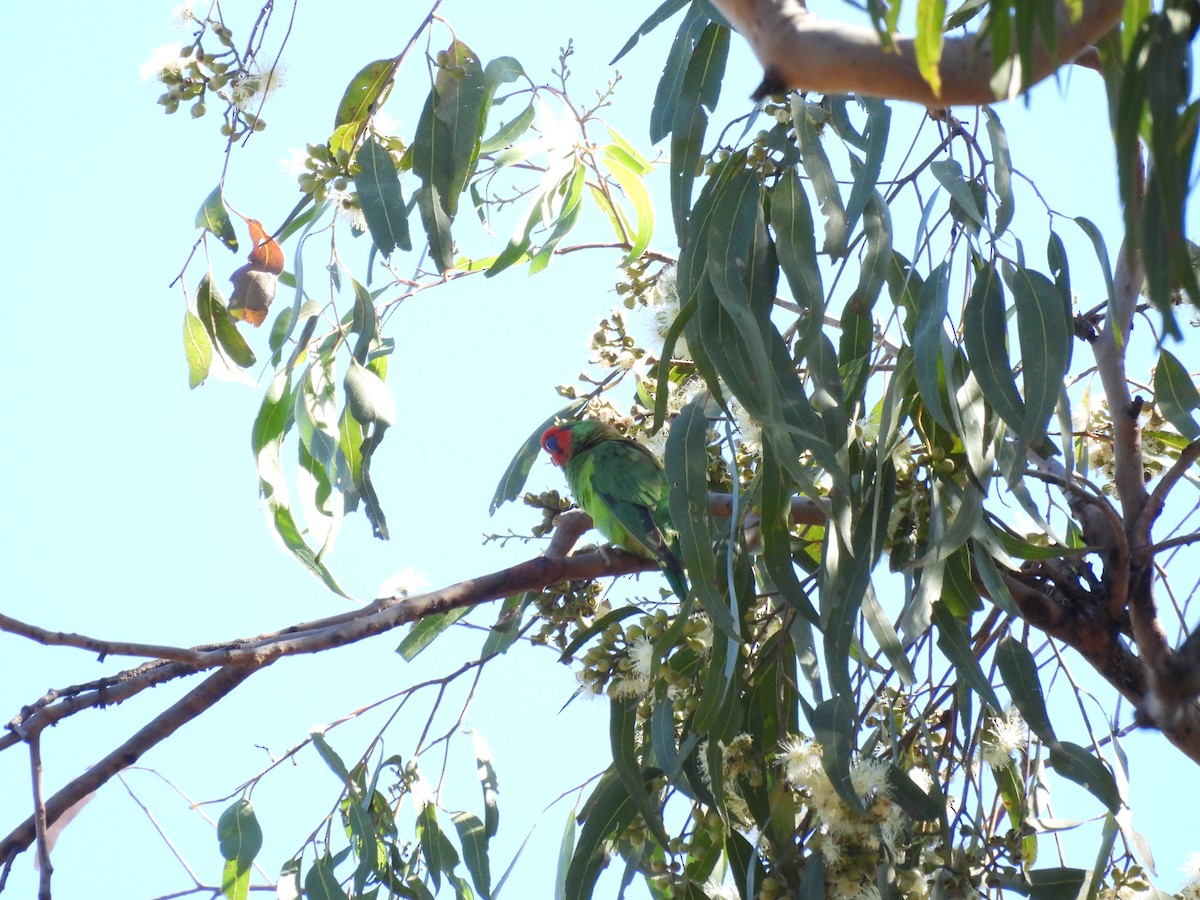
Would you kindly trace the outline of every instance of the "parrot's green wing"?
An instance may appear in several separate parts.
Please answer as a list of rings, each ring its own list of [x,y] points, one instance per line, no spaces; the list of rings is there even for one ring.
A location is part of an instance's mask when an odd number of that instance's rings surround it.
[[[584,505],[599,529],[615,543],[636,554],[655,559],[663,570],[672,588],[682,600],[687,596],[686,576],[672,545],[675,535],[666,512],[667,482],[663,471],[650,451],[633,441],[608,440],[590,449],[583,461],[589,471],[589,487],[597,510]]]

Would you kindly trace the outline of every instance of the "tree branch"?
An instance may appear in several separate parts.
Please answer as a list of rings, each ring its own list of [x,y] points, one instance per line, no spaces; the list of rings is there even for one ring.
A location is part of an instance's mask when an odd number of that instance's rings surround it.
[[[755,99],[792,88],[823,93],[853,93],[918,102],[928,106],[983,105],[1005,97],[993,88],[993,54],[986,38],[977,33],[945,38],[939,69],[942,81],[942,92],[936,95],[917,69],[913,37],[895,36],[893,49],[886,49],[874,28],[823,19],[807,10],[801,0],[711,0],[718,10],[744,35],[764,69],[764,80],[753,95]],[[1014,58],[1008,96],[1045,78],[1080,55],[1118,23],[1125,4],[1120,0],[1084,0],[1079,20],[1071,21],[1067,4],[1057,3],[1058,48],[1053,56],[1039,39],[1035,44],[1031,72],[1021,74]]]

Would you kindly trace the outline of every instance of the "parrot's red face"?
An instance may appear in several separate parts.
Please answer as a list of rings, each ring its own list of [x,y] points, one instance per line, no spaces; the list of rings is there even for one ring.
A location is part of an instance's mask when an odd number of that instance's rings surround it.
[[[555,425],[544,431],[541,441],[541,446],[550,456],[554,464],[559,467],[563,466],[570,455],[571,450],[572,434],[570,430],[562,426]]]

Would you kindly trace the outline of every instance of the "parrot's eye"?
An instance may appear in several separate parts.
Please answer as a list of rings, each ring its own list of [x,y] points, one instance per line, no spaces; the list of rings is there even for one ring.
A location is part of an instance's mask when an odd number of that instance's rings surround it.
[[[543,447],[552,454],[557,454],[559,451],[559,447],[557,437],[552,434],[546,436],[543,441]]]

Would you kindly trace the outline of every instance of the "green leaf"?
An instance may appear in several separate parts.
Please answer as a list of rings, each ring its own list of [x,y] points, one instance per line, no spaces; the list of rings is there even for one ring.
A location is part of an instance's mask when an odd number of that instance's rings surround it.
[[[886,774],[887,783],[890,790],[890,796],[909,816],[918,821],[938,821],[945,814],[947,807],[947,800],[937,786],[932,787],[928,793],[917,785],[909,776],[894,764],[889,764]]]
[[[236,252],[238,248],[238,240],[230,217],[224,203],[222,185],[218,184],[208,196],[198,211],[196,216],[195,225],[213,234],[229,249]]]
[[[328,742],[325,738],[322,730],[312,730],[310,734],[310,738],[318,754],[330,769],[341,781],[345,786],[351,786],[352,780],[349,771],[340,756]]]
[[[574,853],[576,829],[577,808],[573,807],[568,817],[560,843],[556,870],[554,900],[565,900],[566,894],[566,880]]]
[[[917,299],[917,316],[913,340],[914,362],[914,375],[923,403],[936,422],[953,435],[957,430],[951,422],[943,401],[945,385],[943,352],[949,343],[944,327],[947,312],[950,268],[946,262],[934,269],[924,283]]]
[[[1154,375],[1155,402],[1164,417],[1189,441],[1200,437],[1200,427],[1191,413],[1200,406],[1200,394],[1187,370],[1175,356],[1163,347]]]
[[[536,274],[548,265],[555,247],[576,225],[582,210],[582,196],[586,181],[586,171],[582,163],[576,162],[571,172],[560,183],[555,193],[561,196],[561,201],[557,201],[559,207],[556,221],[550,234],[531,258],[529,270],[530,274]],[[555,205],[557,198],[553,198],[551,206]]]
[[[671,206],[675,219],[677,239],[681,247],[686,244],[693,182],[699,162],[708,119],[705,109],[713,110],[718,100],[730,43],[730,30],[710,23],[704,30],[691,55],[672,120],[670,159],[670,186]]]
[[[438,68],[435,82],[419,121],[412,145],[413,172],[427,185],[433,186],[446,217],[452,220],[457,210],[458,198],[465,188],[476,161],[486,119],[486,81],[478,56],[465,44],[454,40],[447,50],[445,64]]]
[[[487,838],[484,832],[484,826],[477,817],[468,812],[451,812],[451,818],[457,830],[463,853],[463,859],[476,890],[482,898],[491,898],[491,880]]]
[[[810,179],[816,197],[825,218],[825,238],[822,252],[837,257],[845,254],[849,234],[846,210],[842,202],[835,176],[809,113],[810,108],[815,110],[815,115],[823,115],[819,105],[807,103],[798,93],[791,96],[791,113],[801,153],[802,164]]]
[[[692,586],[702,606],[717,628],[727,636],[740,642],[737,623],[730,611],[727,599],[717,587],[719,581],[708,510],[707,396],[702,396],[685,406],[673,423],[667,439],[665,454],[665,469],[669,485],[668,502],[671,519],[679,535],[680,552]]]
[[[430,644],[439,635],[471,611],[470,605],[440,613],[434,613],[426,616],[416,622],[395,651],[407,661],[411,661]]]
[[[959,681],[971,689],[980,699],[997,712],[1003,708],[981,667],[973,651],[966,625],[951,614],[943,601],[934,602],[932,613],[933,622],[937,628],[937,644],[956,669]]]
[[[1058,744],[1049,717],[1033,656],[1025,645],[1007,634],[997,645],[995,656],[997,666],[1013,701],[1025,721],[1042,742],[1052,748]]]
[[[610,700],[610,742],[613,759],[613,768],[654,838],[664,847],[669,840],[662,821],[661,810],[647,789],[647,784],[637,752],[639,738],[638,717],[639,699],[615,699]]]
[[[854,167],[854,182],[845,204],[847,234],[852,232],[859,218],[876,191],[888,140],[891,110],[882,99],[863,96],[859,98],[859,103],[866,109],[868,117],[865,129],[866,145],[866,154],[862,164]]]
[[[1075,221],[1092,242],[1100,266],[1106,289],[1107,303],[1106,327],[1118,329],[1114,332],[1117,348],[1124,347],[1126,335],[1120,329],[1125,326],[1117,322],[1115,303],[1116,303],[1116,294],[1112,270],[1107,249],[1102,235],[1096,225],[1084,217],[1076,217]]]
[[[474,729],[470,730],[477,767],[477,773],[481,786],[485,811],[484,822],[484,840],[494,837],[498,833],[499,813],[497,796],[498,794],[498,780],[493,764],[493,759],[491,751],[483,737]]]
[[[1049,765],[1059,774],[1083,787],[1104,804],[1109,811],[1116,814],[1122,805],[1121,798],[1113,775],[1103,763],[1087,749],[1071,742],[1063,741],[1050,748]]]
[[[776,458],[775,441],[768,439],[763,442],[762,472],[763,476],[761,497],[762,511],[761,524],[764,565],[781,597],[811,624],[820,626],[820,617],[796,575],[791,547],[790,518],[791,483],[782,462]]]
[[[230,900],[245,900],[249,895],[249,882],[252,864],[263,843],[263,835],[252,805],[248,799],[240,798],[223,811],[218,821],[217,832],[221,855],[226,861],[222,876],[222,895]]]
[[[1008,320],[1005,312],[1003,286],[994,265],[990,263],[987,268],[977,274],[963,314],[964,346],[970,360],[971,368],[989,404],[1014,431],[1019,433],[1025,419],[1024,404],[1017,390],[1008,355]]]
[[[795,169],[789,169],[783,174],[771,193],[771,227],[775,233],[776,247],[780,265],[796,303],[806,311],[796,352],[801,357],[823,326],[825,305],[821,276],[816,254],[814,223],[807,195]]]
[[[535,117],[535,110],[532,102],[517,116],[509,122],[501,127],[490,137],[481,141],[479,150],[480,154],[493,153],[506,148],[513,144],[516,140],[527,132]]]
[[[930,86],[934,95],[940,95],[941,81],[939,66],[942,53],[944,37],[943,31],[946,9],[945,0],[917,0],[917,32],[915,40],[915,51],[918,69],[923,78]]]
[[[285,548],[307,569],[323,581],[330,589],[343,596],[350,597],[341,588],[315,552],[305,542],[290,510],[287,483],[282,471],[281,450],[283,439],[292,422],[291,416],[294,405],[289,372],[285,370],[276,374],[264,397],[252,430],[252,449],[256,456],[260,487],[269,520]]]
[[[1092,873],[1086,870],[1073,868],[1057,867],[1030,871],[1027,876],[1030,884],[1029,897],[1033,900],[1083,900],[1088,896]]]
[[[431,184],[418,189],[415,195],[418,209],[429,245],[429,253],[440,273],[444,273],[453,267],[455,246],[451,231],[452,218],[445,211],[440,192]]]
[[[688,7],[666,57],[662,75],[657,86],[650,116],[649,134],[651,143],[656,144],[671,132],[688,65],[695,45],[710,20],[701,3],[692,3]],[[681,0],[668,0],[669,4]]]
[[[555,413],[544,421],[534,430],[520,447],[503,474],[498,484],[489,507],[489,514],[493,514],[504,503],[517,499],[521,494],[534,462],[541,451],[541,437],[547,429],[558,422],[575,419],[582,410],[584,405],[583,401],[575,401]]]
[[[189,387],[193,389],[201,384],[208,376],[212,360],[213,349],[212,340],[202,321],[189,310],[185,311],[184,340],[185,355],[188,367]]]
[[[965,179],[961,165],[956,160],[936,160],[930,164],[930,170],[941,184],[945,187],[961,209],[967,220],[979,228],[985,225],[983,216],[971,187]]]
[[[628,154],[615,145],[608,145],[602,148],[603,165],[617,181],[625,195],[633,207],[636,221],[636,231],[630,238],[631,247],[621,265],[626,265],[639,258],[649,245],[654,230],[654,212],[649,193],[639,172],[627,162]]]
[[[817,705],[809,717],[814,739],[822,746],[822,766],[838,794],[851,810],[861,816],[865,814],[861,799],[853,787],[850,775],[851,762],[856,748],[854,720],[855,716],[854,702],[850,696],[842,694],[831,698]]]
[[[370,368],[361,364],[352,357],[346,372],[343,383],[346,395],[347,407],[356,420],[364,426],[373,425],[380,427],[389,427],[395,423],[396,413],[394,401],[384,381]]]
[[[642,36],[646,35],[672,16],[686,5],[690,0],[665,0],[635,31],[608,65],[614,65],[636,45]]]
[[[1023,446],[1039,440],[1045,435],[1047,423],[1055,409],[1065,376],[1069,368],[1073,341],[1073,324],[1056,287],[1044,274],[1018,267],[1011,285],[1016,309],[1023,367],[1022,380],[1025,404],[1023,424],[1019,432]]]
[[[1014,197],[1012,187],[1012,166],[1007,137],[1000,120],[996,113],[989,107],[983,107],[992,154],[993,178],[992,186],[999,200],[992,232],[993,237],[998,237],[1005,232],[1011,223],[1014,212]]]
[[[563,889],[563,900],[590,900],[600,872],[607,866],[608,855],[605,849],[606,842],[620,834],[635,818],[637,807],[624,785],[611,768],[600,781],[589,800],[576,845],[566,872]]]
[[[429,876],[433,881],[436,892],[440,887],[442,873],[451,876],[458,861],[457,853],[443,832],[438,821],[436,807],[429,801],[417,815],[416,834],[428,871]]]
[[[256,363],[256,357],[240,333],[219,291],[212,282],[211,275],[206,273],[198,286],[196,298],[198,316],[208,334],[227,358],[242,368],[248,368]]]
[[[339,104],[335,118],[334,129],[350,124],[357,126],[366,121],[375,108],[383,103],[392,85],[397,60],[389,58],[374,61],[363,67],[349,83]]]
[[[315,860],[305,879],[304,886],[305,896],[314,900],[349,900],[348,896],[341,887],[335,873],[335,864],[327,853]]]
[[[354,180],[364,217],[376,248],[386,257],[397,247],[406,251],[412,249],[407,219],[407,211],[395,165],[388,151],[374,138],[367,138],[354,159],[361,170]]]

